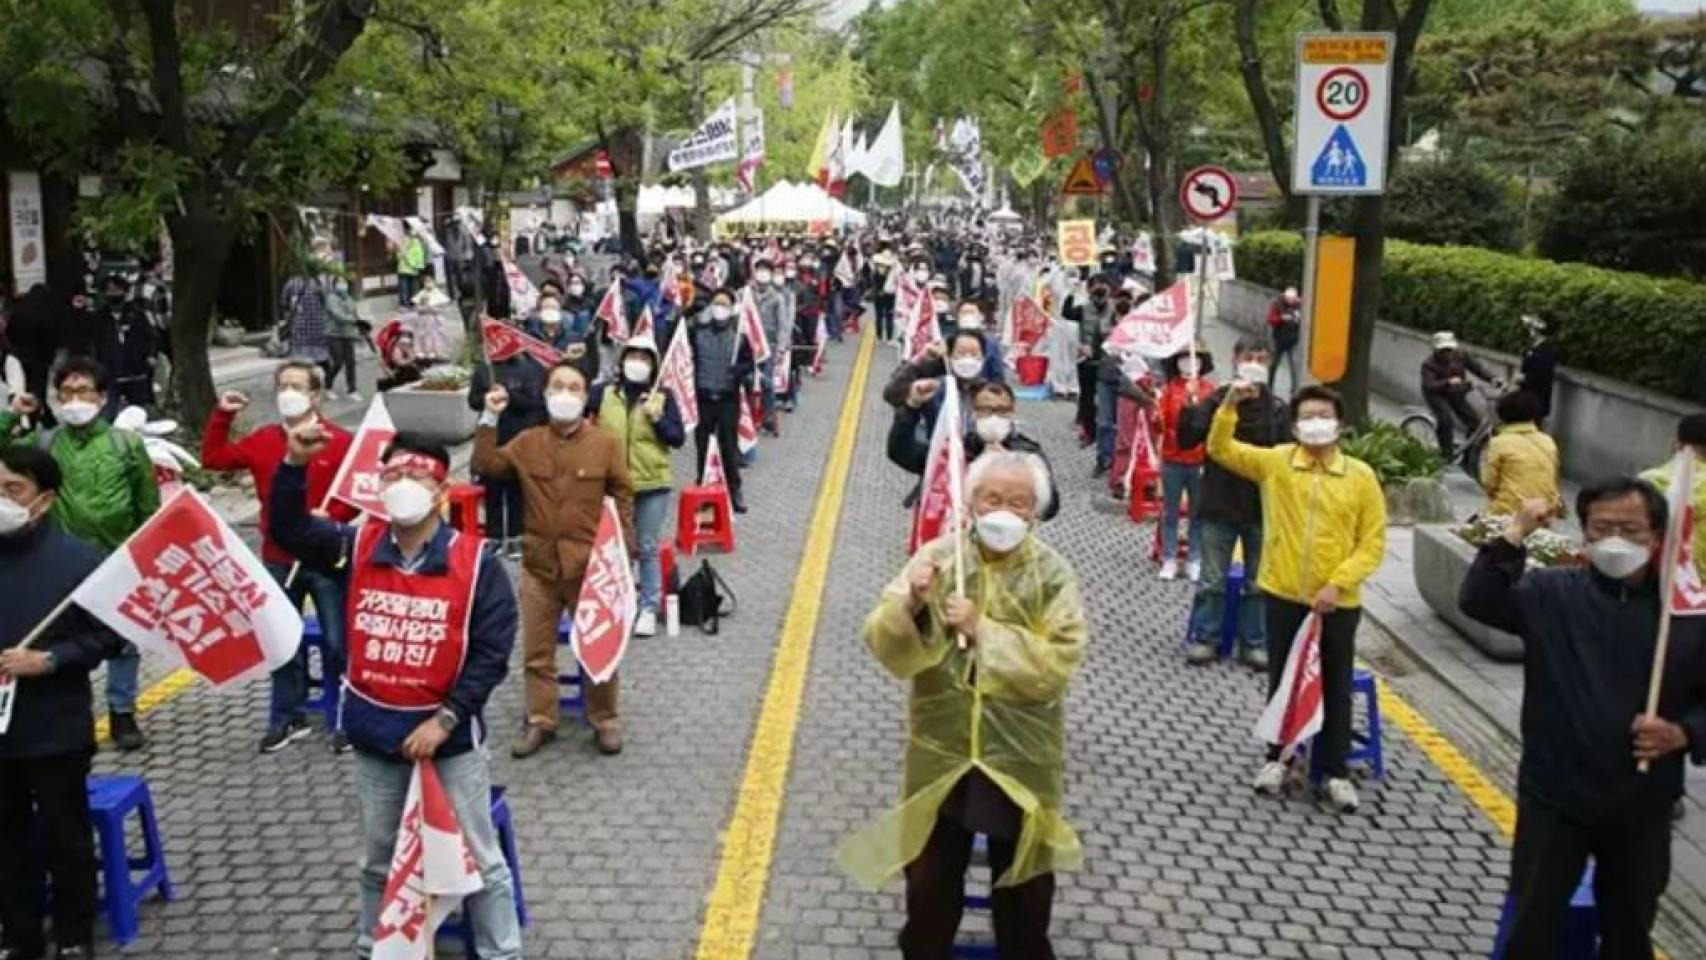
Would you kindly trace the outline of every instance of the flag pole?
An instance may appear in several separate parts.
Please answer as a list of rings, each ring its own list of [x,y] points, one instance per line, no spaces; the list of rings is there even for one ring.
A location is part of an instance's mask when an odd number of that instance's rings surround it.
[[[66,611],[73,602],[72,593],[68,593],[49,613],[44,616],[16,646],[19,649],[27,649],[44,634],[47,628],[60,616]]]
[[[1664,667],[1666,662],[1673,614],[1673,587],[1682,547],[1682,519],[1681,511],[1668,519],[1659,585],[1660,589],[1661,611],[1644,717],[1650,720],[1656,718],[1662,689]],[[1692,472],[1691,463],[1673,472],[1672,482],[1674,488],[1679,480],[1689,482],[1678,488],[1685,496],[1692,487]],[[1637,766],[1639,773],[1648,773],[1652,764],[1647,760],[1640,760]],[[1691,456],[1686,449],[1677,456],[1686,457]]]

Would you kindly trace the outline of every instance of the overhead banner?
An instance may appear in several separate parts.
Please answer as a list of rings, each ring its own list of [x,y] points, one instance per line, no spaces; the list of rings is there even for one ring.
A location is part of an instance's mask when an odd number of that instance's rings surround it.
[[[982,198],[985,182],[982,157],[980,128],[976,120],[961,117],[955,123],[948,140],[950,163],[968,193],[974,198]]]
[[[736,125],[737,101],[732,97],[727,100],[668,156],[668,165],[671,172],[693,169],[715,163],[736,159],[740,155]]]
[[[8,171],[8,187],[14,295],[21,296],[37,284],[47,283],[42,193],[39,174],[32,171]]]

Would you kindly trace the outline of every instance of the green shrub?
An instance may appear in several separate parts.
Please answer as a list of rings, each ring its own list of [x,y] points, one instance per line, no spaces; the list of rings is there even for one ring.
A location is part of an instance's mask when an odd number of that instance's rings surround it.
[[[1429,246],[1388,239],[1385,249],[1381,319],[1419,332],[1450,328],[1471,343],[1516,354],[1523,348],[1526,334],[1519,321],[1522,314],[1550,311],[1559,321],[1558,345],[1565,364],[1676,396],[1686,396],[1686,377],[1706,341],[1706,284],[1526,258],[1476,248]],[[1301,284],[1303,248],[1299,234],[1271,232],[1249,235],[1237,245],[1237,263],[1241,277],[1273,288]]]
[[[1521,214],[1512,202],[1505,182],[1488,168],[1466,161],[1410,162],[1399,167],[1393,175],[1387,210],[1388,237],[1429,244],[1453,244],[1508,251],[1519,250]]]
[[[1556,193],[1543,205],[1538,234],[1538,249],[1547,258],[1661,275],[1706,278],[1706,145],[1645,136],[1599,138],[1575,152],[1556,184]]]
[[[1437,450],[1422,440],[1400,429],[1397,424],[1381,420],[1371,420],[1365,427],[1348,431],[1341,443],[1341,452],[1370,464],[1383,488],[1402,485],[1412,480],[1437,478],[1444,472],[1445,464]]]

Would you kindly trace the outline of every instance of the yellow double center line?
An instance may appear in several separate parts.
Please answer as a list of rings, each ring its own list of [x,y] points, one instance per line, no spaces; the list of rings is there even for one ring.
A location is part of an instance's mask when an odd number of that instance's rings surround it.
[[[785,619],[734,812],[724,835],[722,856],[696,953],[698,960],[744,960],[751,955],[769,874],[811,654],[854,448],[875,341],[869,330],[862,339],[810,524],[801,564]]]

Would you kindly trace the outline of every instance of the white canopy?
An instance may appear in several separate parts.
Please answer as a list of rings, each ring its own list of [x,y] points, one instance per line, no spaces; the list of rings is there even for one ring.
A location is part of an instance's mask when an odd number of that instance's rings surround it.
[[[781,180],[760,196],[718,218],[718,226],[767,223],[825,224],[832,228],[865,226],[866,216],[840,202],[816,184],[795,184]]]

